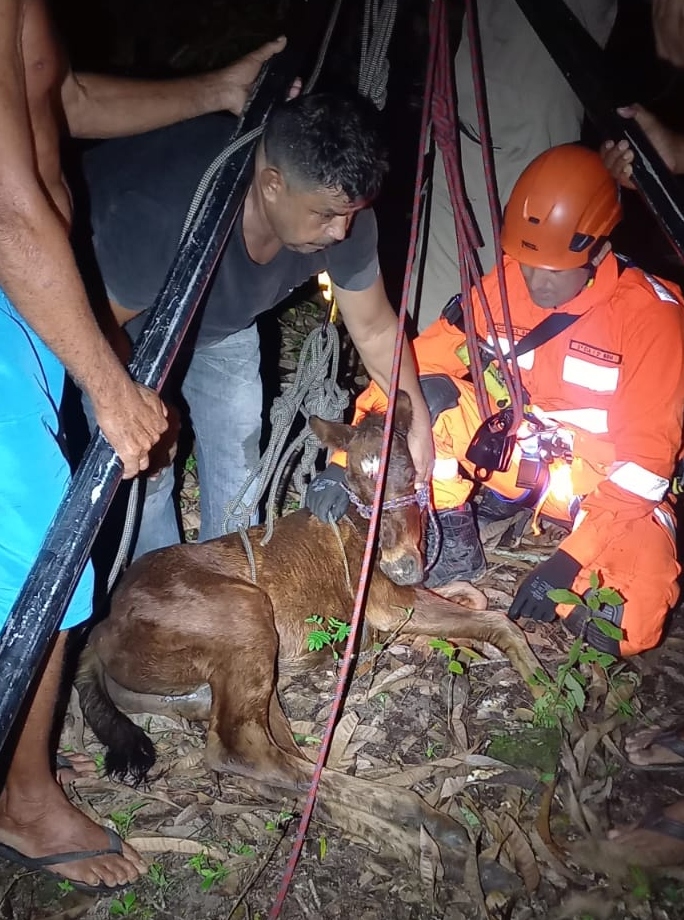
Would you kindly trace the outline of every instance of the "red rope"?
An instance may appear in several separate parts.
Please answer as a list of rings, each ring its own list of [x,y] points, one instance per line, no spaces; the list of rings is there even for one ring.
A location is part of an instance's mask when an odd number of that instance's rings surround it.
[[[431,104],[435,141],[442,154],[449,193],[453,210],[458,251],[466,337],[478,410],[483,420],[491,414],[490,402],[484,385],[482,363],[478,347],[472,300],[472,288],[477,293],[495,355],[511,399],[514,417],[513,424],[516,429],[522,419],[523,405],[522,385],[515,355],[511,356],[510,365],[504,354],[488,300],[484,293],[479,266],[474,252],[478,242],[467,201],[458,137],[458,126],[454,99],[453,58],[449,44],[444,0],[436,0],[431,7],[431,38],[439,48],[434,96]],[[482,59],[474,0],[466,0],[466,13],[473,69],[473,79],[486,185],[494,234],[498,282],[501,293],[504,327],[511,349],[514,341],[499,234],[500,230],[499,206],[496,188],[491,139],[486,111],[486,96],[482,71]]]
[[[517,429],[522,420],[524,399],[521,377],[514,349],[514,337],[503,262],[503,253],[500,240],[501,222],[500,209],[493,158],[493,147],[486,103],[486,91],[483,69],[483,59],[475,0],[466,0],[466,16],[470,47],[471,65],[478,122],[478,127],[493,235],[498,284],[501,295],[503,321],[509,346],[510,360],[510,374],[508,363],[497,350],[497,358],[511,397],[514,416],[513,427]],[[494,343],[499,344],[488,303],[486,309],[487,324]]]
[[[335,728],[339,718],[347,691],[353,661],[356,657],[359,634],[369,586],[370,571],[375,544],[386,478],[404,338],[404,331],[409,298],[411,271],[416,252],[420,217],[421,189],[429,124],[429,111],[426,94],[422,114],[419,152],[413,203],[410,235],[394,351],[388,399],[388,408],[384,426],[380,467],[374,495],[373,507],[351,622],[351,626],[329,717],[293,845],[275,901],[268,916],[268,920],[277,920],[288,892],[303,846],[315,804],[322,771],[326,763]],[[435,48],[431,45],[427,70],[427,83],[433,84],[436,56]]]

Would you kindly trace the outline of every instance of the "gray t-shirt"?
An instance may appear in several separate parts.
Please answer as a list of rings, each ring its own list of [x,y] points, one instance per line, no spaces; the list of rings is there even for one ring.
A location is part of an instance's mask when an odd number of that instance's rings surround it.
[[[104,141],[84,152],[83,167],[90,199],[90,215],[95,253],[109,296],[126,309],[138,311],[150,307],[162,286],[174,257],[191,200],[207,167],[229,142],[237,120],[232,116],[223,113],[207,115],[135,136]],[[323,251],[304,254],[282,248],[266,266],[254,263],[246,251],[240,213],[204,298],[197,339],[198,344],[208,344],[249,326],[258,315],[279,304],[294,288],[325,269],[338,287],[359,292],[371,286],[379,274],[377,251],[377,228],[373,211],[367,208],[356,215],[347,238]]]

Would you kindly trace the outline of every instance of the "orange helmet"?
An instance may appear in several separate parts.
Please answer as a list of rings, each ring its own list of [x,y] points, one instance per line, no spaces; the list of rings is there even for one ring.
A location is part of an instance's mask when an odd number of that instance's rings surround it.
[[[505,210],[501,238],[502,249],[511,257],[526,265],[551,270],[566,270],[587,266],[605,239],[621,218],[618,187],[596,152],[575,144],[566,144],[551,148],[534,159],[521,174],[514,187]]]

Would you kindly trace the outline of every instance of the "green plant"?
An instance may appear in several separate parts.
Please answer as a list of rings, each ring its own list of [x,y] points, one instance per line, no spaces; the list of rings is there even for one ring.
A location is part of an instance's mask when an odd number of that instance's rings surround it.
[[[327,854],[328,848],[327,839],[325,836],[321,835],[318,842],[319,844],[319,857],[320,861],[324,860]]]
[[[162,894],[166,892],[170,885],[170,881],[166,875],[164,868],[161,864],[155,862],[150,865],[147,873],[150,880],[154,885]]]
[[[293,732],[293,736],[296,743],[302,745],[312,745],[321,743],[321,737],[316,736]]]
[[[59,881],[57,886],[62,896],[66,895],[75,890],[74,886],[71,881],[67,879],[62,879],[64,880]]]
[[[529,681],[532,686],[542,687],[544,692],[535,702],[533,708],[534,715],[533,724],[540,727],[552,728],[567,720],[571,721],[575,713],[583,710],[586,704],[586,678],[581,669],[582,665],[597,665],[603,670],[609,688],[616,690],[614,667],[618,660],[615,656],[586,645],[581,635],[572,643],[565,661],[559,666],[555,677],[550,677],[541,669],[537,669]],[[599,574],[593,571],[590,575],[590,587],[582,597],[569,589],[553,589],[547,592],[549,598],[555,602],[584,608],[587,612],[586,622],[594,624],[599,631],[609,638],[619,641],[622,637],[622,630],[600,614],[605,605],[616,606],[623,603],[621,595],[613,588],[601,586]],[[626,715],[633,715],[633,710],[628,701],[622,701],[617,693],[618,709]]]
[[[429,641],[429,647],[437,650],[443,654],[448,660],[448,673],[456,675],[460,675],[464,673],[464,669],[462,664],[454,657],[459,649],[448,641],[443,639],[436,638]]]
[[[437,750],[443,746],[439,742],[429,741],[426,747],[425,756],[429,759],[434,759],[437,755]]]
[[[120,811],[112,812],[109,817],[114,824],[116,830],[120,837],[125,839],[128,835],[136,814],[142,808],[149,804],[145,802],[135,802]]]
[[[643,869],[637,866],[629,866],[629,875],[631,891],[632,896],[641,901],[646,901],[651,897],[652,891],[648,876]]]
[[[105,756],[102,752],[98,752],[93,755],[93,759],[98,775],[103,775],[105,772]]]
[[[230,851],[236,855],[247,856],[254,856],[256,852],[254,847],[248,844],[230,844]]]
[[[349,636],[351,629],[350,624],[331,616],[326,621],[321,615],[313,615],[305,620],[305,622],[315,624],[316,628],[312,629],[308,636],[308,651],[319,651],[328,646],[332,652],[333,658],[336,662],[340,656],[335,646],[340,643],[345,642]]]
[[[280,811],[275,820],[270,820],[265,822],[265,829],[270,832],[280,831],[284,831],[291,820],[293,819],[294,815],[287,811]]]
[[[136,907],[137,901],[137,897],[135,891],[128,891],[123,894],[121,898],[117,898],[112,901],[109,908],[110,914],[114,916],[130,916]]]
[[[187,865],[195,871],[202,878],[201,887],[202,891],[207,891],[214,885],[224,880],[229,875],[229,869],[224,865],[208,858],[205,853],[200,853],[190,858]]]

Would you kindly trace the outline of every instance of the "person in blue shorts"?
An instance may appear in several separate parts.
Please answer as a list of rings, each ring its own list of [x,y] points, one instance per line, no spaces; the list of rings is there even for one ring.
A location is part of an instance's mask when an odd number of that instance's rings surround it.
[[[65,367],[90,397],[99,426],[123,463],[124,476],[129,478],[148,468],[150,450],[167,427],[165,407],[155,393],[135,383],[108,343],[95,320],[70,246],[71,199],[62,174],[59,137],[65,125],[75,137],[104,137],[148,130],[173,121],[224,108],[240,111],[261,63],[284,46],[284,40],[269,43],[231,68],[183,81],[144,82],[73,73],[58,43],[43,0],[3,0],[0,13],[0,627],[6,621],[67,485],[70,472],[63,448],[59,414]],[[71,599],[61,629],[53,638],[4,748],[0,811],[0,858],[96,893],[110,893],[136,879],[146,868],[144,860],[112,831],[104,829],[71,804],[56,781],[50,744],[68,629],[90,617],[91,573],[86,571]]]

